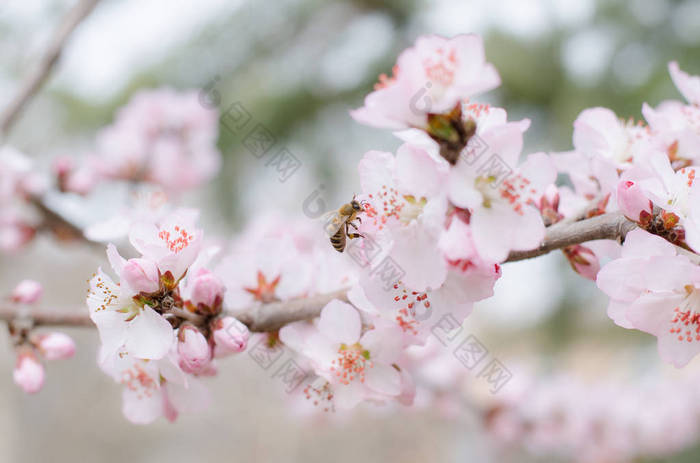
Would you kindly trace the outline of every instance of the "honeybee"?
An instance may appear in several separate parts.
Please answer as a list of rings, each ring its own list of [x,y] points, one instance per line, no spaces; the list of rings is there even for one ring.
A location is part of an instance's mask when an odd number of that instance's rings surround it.
[[[365,236],[357,232],[358,228],[354,221],[356,218],[361,224],[362,221],[358,214],[363,211],[363,202],[357,201],[354,195],[351,202],[344,204],[336,211],[331,211],[324,216],[325,226],[326,231],[330,237],[330,241],[335,250],[342,253],[346,246],[346,238],[354,239]],[[350,232],[349,227],[354,228],[356,232]]]

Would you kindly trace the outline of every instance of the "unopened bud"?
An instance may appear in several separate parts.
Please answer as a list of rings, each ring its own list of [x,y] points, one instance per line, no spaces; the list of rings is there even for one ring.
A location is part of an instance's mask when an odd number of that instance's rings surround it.
[[[230,316],[225,316],[214,321],[212,326],[213,330],[213,337],[215,344],[215,355],[219,357],[234,353],[242,352],[246,349],[249,337],[249,331],[246,325],[235,318]]]

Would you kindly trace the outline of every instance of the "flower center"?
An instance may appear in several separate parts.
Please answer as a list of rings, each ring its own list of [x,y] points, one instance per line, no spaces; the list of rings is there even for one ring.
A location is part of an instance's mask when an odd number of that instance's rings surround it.
[[[405,225],[409,224],[412,220],[417,219],[423,211],[427,201],[426,197],[417,198],[412,195],[400,195],[395,188],[383,185],[381,190],[376,193],[368,195],[369,201],[365,206],[365,212],[368,218],[373,221],[374,225],[381,229],[392,219],[397,220]]]
[[[324,381],[322,385],[316,386],[312,384],[307,384],[303,391],[307,400],[311,400],[314,406],[322,406],[324,412],[335,411],[333,400],[334,395],[330,383]]]
[[[141,399],[145,397],[151,397],[153,393],[157,388],[157,385],[155,380],[147,374],[139,364],[134,364],[133,367],[123,372],[122,384],[130,390],[133,391],[138,392],[138,398]]]
[[[339,357],[331,362],[332,363],[331,370],[342,384],[348,385],[352,380],[359,379],[363,384],[365,380],[365,372],[367,367],[372,368],[373,364],[370,360],[370,352],[362,347],[358,342],[350,346],[342,343],[338,350]]]
[[[177,225],[171,230],[164,229],[159,232],[158,236],[167,246],[170,251],[174,253],[179,253],[188,246],[194,237],[183,227]]]
[[[423,60],[423,66],[427,77],[432,81],[444,87],[451,85],[454,81],[455,73],[458,63],[455,49],[447,50],[443,48],[438,48],[433,55]]]
[[[700,341],[700,315],[697,311],[700,306],[700,291],[689,285],[685,287],[687,294],[682,303],[674,309],[674,313],[671,320],[672,326],[670,329],[670,334],[676,334],[679,341],[688,341],[686,342]]]
[[[263,303],[267,303],[277,301],[279,300],[275,293],[277,284],[279,284],[281,276],[278,276],[268,282],[266,276],[258,269],[257,276],[257,287],[243,287],[244,290],[253,295],[254,299]]]
[[[421,304],[427,312],[431,307],[427,292],[408,291],[400,280],[393,285],[394,296],[393,299],[397,308],[395,319],[400,328],[405,332],[417,335],[417,327],[421,320],[429,318],[429,316],[417,315],[416,310]]]

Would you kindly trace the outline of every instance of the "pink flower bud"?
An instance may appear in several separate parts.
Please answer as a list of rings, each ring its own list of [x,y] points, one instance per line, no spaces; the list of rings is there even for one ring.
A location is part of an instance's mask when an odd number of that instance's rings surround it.
[[[75,352],[75,343],[68,335],[58,332],[54,332],[46,334],[40,335],[36,343],[37,346],[42,355],[48,360],[66,359],[72,357]]]
[[[245,325],[235,318],[230,316],[225,316],[214,321],[212,326],[213,330],[213,337],[215,344],[215,355],[218,357],[241,352],[246,349],[249,337],[249,331],[246,325]]]
[[[638,223],[643,223],[647,222],[651,219],[651,215],[653,211],[653,204],[646,196],[639,186],[633,182],[628,180],[623,180],[619,182],[617,189],[618,205],[622,213],[629,219]]]
[[[597,274],[600,270],[600,266],[599,259],[592,250],[587,247],[580,245],[573,245],[562,249],[565,255],[569,261],[573,269],[582,276],[595,282]]]
[[[41,284],[33,280],[22,280],[15,288],[12,293],[11,297],[14,302],[28,304],[32,304],[36,302],[41,298],[43,291]]]
[[[203,370],[210,363],[212,356],[212,350],[205,336],[195,327],[189,324],[185,324],[179,328],[178,339],[177,352],[179,356],[179,364],[184,372],[196,374]]]
[[[18,353],[16,364],[13,373],[14,382],[28,394],[33,394],[38,392],[42,388],[45,377],[44,369],[42,365],[31,350],[24,350]]]
[[[159,287],[159,271],[157,265],[153,262],[149,260],[140,258],[134,258],[127,261],[123,268],[121,277],[130,288],[138,292],[152,293],[158,291]]]
[[[220,307],[223,300],[224,286],[220,279],[208,270],[201,268],[191,284],[192,290],[190,300],[195,307],[199,307],[200,304],[209,309],[213,312],[217,312]]]

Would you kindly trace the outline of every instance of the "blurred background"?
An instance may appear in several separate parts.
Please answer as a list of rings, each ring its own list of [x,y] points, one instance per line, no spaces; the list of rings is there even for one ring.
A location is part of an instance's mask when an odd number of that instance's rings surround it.
[[[220,175],[206,187],[181,198],[182,203],[202,208],[206,234],[228,239],[253,217],[273,210],[304,220],[302,202],[321,186],[329,209],[347,200],[359,187],[356,165],[368,149],[394,150],[400,144],[390,133],[358,125],[348,116],[348,109],[359,107],[380,73],[389,73],[398,53],[426,32],[450,35],[472,31],[484,35],[487,57],[501,73],[503,85],[481,99],[508,109],[511,119],[532,118],[532,126],[526,134],[526,152],[570,150],[572,123],[582,108],[601,105],[611,108],[621,117],[641,118],[641,105],[679,97],[668,75],[666,63],[676,59],[687,73],[700,74],[700,1],[643,0],[509,0],[486,2],[462,0],[278,0],[265,2],[253,0],[103,0],[74,34],[49,84],[27,109],[7,141],[37,161],[63,154],[89,154],[97,131],[112,121],[116,110],[138,89],[169,86],[179,89],[202,88],[202,102],[225,112],[234,102],[241,105],[303,164],[286,182],[242,145],[243,135],[220,126],[219,147],[225,159]],[[0,342],[0,437],[0,461],[99,461],[110,462],[193,461],[374,462],[553,461],[518,448],[504,453],[486,439],[471,413],[449,416],[430,408],[379,411],[363,408],[350,415],[323,420],[299,420],[281,386],[245,354],[223,362],[218,377],[208,382],[216,403],[206,414],[182,416],[174,426],[162,421],[144,428],[129,424],[120,413],[120,389],[94,365],[98,337],[91,329],[72,329],[80,348],[75,359],[48,365],[47,384],[38,396],[27,397],[11,383],[13,354],[8,342]],[[528,364],[540,372],[565,371],[585,381],[625,380],[633,387],[638,376],[679,377],[699,368],[697,359],[681,373],[659,364],[654,338],[616,327],[605,315],[606,302],[593,283],[574,274],[561,256],[555,254],[530,262],[505,265],[494,298],[480,304],[465,325],[507,365]],[[105,265],[102,256],[78,246],[58,247],[47,239],[38,239],[24,254],[0,257],[0,294],[5,294],[22,278],[31,277],[45,284],[45,309],[81,309],[87,280],[98,265]],[[30,71],[72,0],[4,0],[0,6],[0,107],[5,105],[23,77]],[[64,212],[77,223],[88,224],[105,217],[119,199],[104,191],[90,201],[67,201]],[[699,461],[700,446],[658,461]]]

